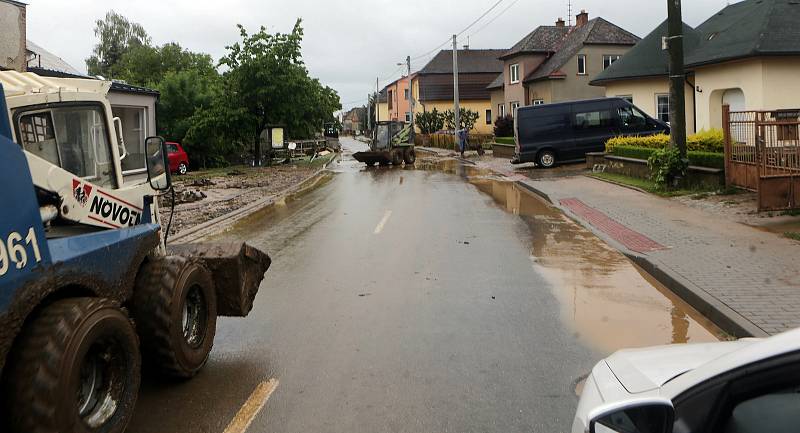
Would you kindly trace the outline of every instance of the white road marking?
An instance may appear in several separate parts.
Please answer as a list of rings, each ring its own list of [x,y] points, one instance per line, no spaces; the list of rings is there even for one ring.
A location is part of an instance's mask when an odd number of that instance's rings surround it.
[[[392,210],[387,210],[384,215],[382,219],[376,227],[374,231],[374,234],[378,234],[382,232],[384,227],[388,221],[392,214]]]
[[[246,432],[252,422],[266,403],[280,382],[274,378],[258,384],[250,396],[237,413],[224,431],[224,433],[242,433]]]

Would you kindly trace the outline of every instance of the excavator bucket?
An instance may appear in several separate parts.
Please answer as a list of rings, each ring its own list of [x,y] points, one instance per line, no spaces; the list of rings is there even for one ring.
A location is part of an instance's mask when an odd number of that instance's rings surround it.
[[[217,299],[217,313],[221,316],[246,317],[253,307],[253,302],[265,273],[271,264],[271,259],[267,254],[246,243],[193,243],[189,244],[169,245],[168,254],[181,256],[202,262],[213,276]]]

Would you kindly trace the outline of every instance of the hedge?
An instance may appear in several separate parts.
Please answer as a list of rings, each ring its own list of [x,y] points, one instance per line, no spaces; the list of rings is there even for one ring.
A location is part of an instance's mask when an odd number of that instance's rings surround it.
[[[515,145],[515,141],[514,137],[497,137],[495,140],[496,143],[500,144]]]
[[[693,151],[688,151],[688,155],[690,165],[702,167],[724,169],[724,154],[715,152]],[[611,153],[616,156],[647,160],[654,151],[658,150],[653,148],[630,146],[616,146]]]
[[[622,146],[646,148],[656,149],[663,148],[669,145],[670,141],[670,136],[663,134],[647,136],[639,136],[617,137],[611,139],[606,142],[606,153],[613,153],[614,148],[618,146]],[[724,138],[722,130],[716,129],[708,131],[701,131],[696,134],[687,137],[687,150],[692,151],[699,151],[716,153],[720,153],[724,152]]]

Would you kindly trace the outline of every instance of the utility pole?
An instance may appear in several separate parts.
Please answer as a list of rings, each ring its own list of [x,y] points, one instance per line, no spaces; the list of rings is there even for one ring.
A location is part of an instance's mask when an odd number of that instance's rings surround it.
[[[671,144],[679,149],[681,159],[687,159],[686,139],[685,90],[684,49],[681,4],[681,0],[667,0],[668,6],[668,33],[667,44],[669,49],[670,65],[670,118]]]
[[[377,128],[377,124],[380,120],[379,117],[380,112],[379,107],[379,96],[380,92],[379,87],[379,77],[377,77],[376,80],[376,96],[375,100],[376,122],[376,126]]]
[[[460,114],[459,87],[458,57],[457,35],[453,35],[453,70],[454,92],[454,118],[455,140],[459,144]]]
[[[412,84],[411,71],[411,60],[410,56],[407,56],[406,62],[407,64],[408,78],[408,100],[410,115],[410,123],[409,144],[414,144],[415,126],[414,117],[415,119],[414,108],[414,101]]]

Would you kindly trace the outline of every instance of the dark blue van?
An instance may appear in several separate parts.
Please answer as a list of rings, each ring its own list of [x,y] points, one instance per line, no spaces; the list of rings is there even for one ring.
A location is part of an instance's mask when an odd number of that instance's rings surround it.
[[[518,108],[515,118],[515,138],[516,146],[513,164],[535,162],[538,166],[546,168],[552,167],[559,163],[584,160],[586,153],[604,151],[606,141],[612,137],[634,135],[642,136],[663,133],[669,134],[669,125],[652,118],[626,100],[619,98],[603,98],[598,99],[558,103]]]

